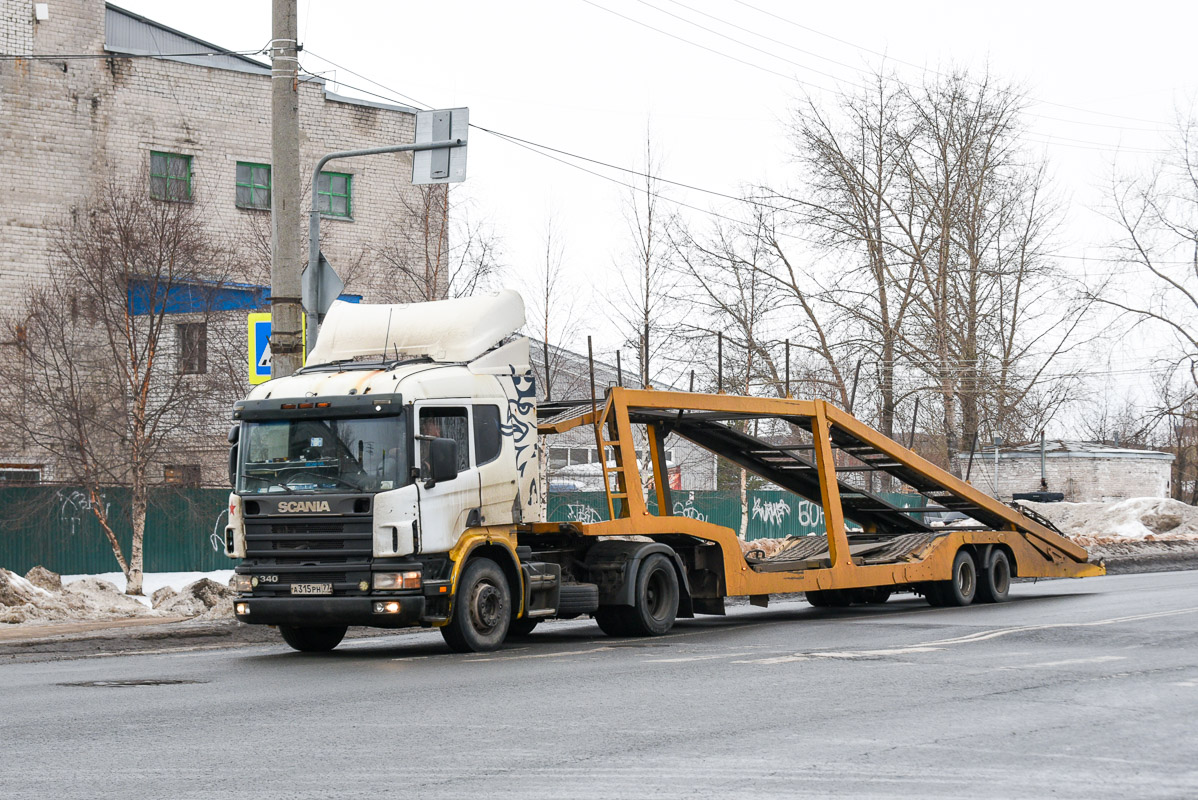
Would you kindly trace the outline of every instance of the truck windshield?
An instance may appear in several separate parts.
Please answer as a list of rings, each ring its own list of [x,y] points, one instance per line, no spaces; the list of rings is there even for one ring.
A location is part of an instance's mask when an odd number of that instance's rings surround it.
[[[237,486],[238,493],[337,492],[375,492],[393,489],[410,481],[406,450],[402,446],[403,416],[369,418],[276,420],[245,422],[241,433],[241,450]]]

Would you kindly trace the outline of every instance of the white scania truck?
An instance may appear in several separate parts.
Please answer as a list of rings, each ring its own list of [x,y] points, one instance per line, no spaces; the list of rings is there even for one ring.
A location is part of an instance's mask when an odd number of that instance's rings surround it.
[[[677,617],[723,613],[725,596],[745,596],[762,606],[772,593],[805,592],[813,606],[884,602],[893,590],[916,591],[938,606],[1004,600],[1013,575],[1078,577],[1103,573],[1079,548],[1047,526],[986,496],[825,402],[610,388],[601,397],[537,407],[528,340],[516,334],[524,324],[524,304],[516,292],[409,305],[334,304],[303,370],[256,387],[234,407],[229,466],[232,485],[225,553],[237,560],[235,614],[244,623],[275,625],[292,648],[316,652],[336,648],[349,626],[438,627],[454,651],[497,649],[510,633],[528,633],[542,618],[590,615],[611,635],[656,635],[668,632]],[[823,507],[827,536],[801,537],[772,555],[743,553],[734,530],[672,513],[663,442],[675,433]],[[537,434],[551,435],[583,426],[593,428],[603,463],[609,520],[589,524],[545,522]],[[925,496],[925,510],[961,510],[977,525],[935,530],[917,510],[895,507],[842,472],[884,471]],[[779,444],[744,433],[744,419],[785,420],[798,438]],[[647,447],[653,475],[645,482],[635,457],[638,440]],[[656,495],[656,510],[645,499],[646,483]],[[634,440],[633,426],[643,426],[643,439]]]

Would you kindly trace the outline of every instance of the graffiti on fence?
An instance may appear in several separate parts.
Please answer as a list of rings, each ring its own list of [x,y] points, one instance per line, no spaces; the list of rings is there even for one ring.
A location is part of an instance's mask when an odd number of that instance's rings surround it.
[[[791,508],[785,499],[763,502],[760,497],[754,497],[751,512],[751,517],[761,521],[765,524],[775,527],[781,526],[785,519],[791,512]]]
[[[709,516],[701,512],[694,506],[694,492],[690,492],[685,504],[679,501],[674,503],[673,512],[674,516],[683,516],[703,522],[709,522]]]
[[[58,490],[54,495],[59,504],[59,519],[69,524],[69,533],[73,535],[77,534],[82,523],[83,516],[93,514],[96,505],[85,492],[74,490],[68,493],[64,490]],[[101,492],[98,502],[103,503],[103,511],[106,518],[112,505]]]
[[[599,511],[591,506],[583,503],[572,503],[566,505],[566,513],[568,521],[584,524],[591,524],[602,522],[602,517]]]
[[[224,545],[222,518],[227,518],[228,510],[222,510],[216,520],[213,531],[210,537],[210,543],[214,551],[221,553],[225,552]]]

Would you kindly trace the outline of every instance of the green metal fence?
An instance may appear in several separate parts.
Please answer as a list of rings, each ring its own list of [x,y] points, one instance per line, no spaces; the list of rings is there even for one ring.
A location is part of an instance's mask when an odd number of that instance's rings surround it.
[[[0,566],[21,574],[38,564],[65,575],[118,571],[118,566],[84,491],[69,487],[0,488]],[[206,571],[231,568],[234,562],[223,555],[223,537],[228,491],[216,489],[158,489],[151,492],[145,539],[145,568],[147,572]],[[747,539],[817,534],[825,531],[821,507],[785,491],[752,491],[748,493]],[[738,492],[674,491],[672,513],[740,530],[741,506]],[[573,492],[549,495],[548,517],[552,521],[598,522],[608,517],[604,492]],[[101,495],[127,555],[131,532],[127,521],[128,489],[108,489]],[[884,496],[900,507],[918,507],[924,499],[920,495],[890,494]],[[650,498],[650,509],[656,513],[656,498]]]
[[[62,574],[97,573],[119,571],[117,562],[92,509],[91,501],[83,490],[67,487],[0,488],[0,566],[21,574],[37,564]],[[233,562],[223,555],[222,539],[229,491],[213,489],[159,489],[151,492],[147,516],[145,543],[145,570],[151,572],[184,571],[207,571],[232,568]],[[128,515],[129,490],[107,488],[100,497],[127,556],[131,536]]]
[[[745,536],[747,540],[821,534],[825,531],[822,507],[789,492],[760,490],[747,492],[748,523]],[[674,491],[672,513],[724,526],[739,532],[742,514],[739,492],[717,491]],[[605,520],[609,517],[605,493],[599,491],[563,493],[549,496],[548,517],[550,521],[591,523]],[[894,505],[905,508],[920,507],[924,500],[920,494],[881,494]],[[649,509],[657,514],[656,496],[649,497]]]

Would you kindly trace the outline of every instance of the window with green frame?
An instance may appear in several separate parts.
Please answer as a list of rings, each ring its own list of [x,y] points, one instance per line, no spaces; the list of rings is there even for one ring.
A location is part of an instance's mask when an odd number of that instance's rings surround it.
[[[192,157],[180,154],[151,151],[150,182],[151,196],[156,199],[174,201],[190,201],[192,197],[192,172],[191,167]]]
[[[269,209],[271,205],[271,166],[264,164],[241,162],[236,162],[236,206],[241,208],[258,209]]]
[[[352,175],[343,173],[327,172],[320,172],[317,184],[318,210],[323,214],[340,217],[352,217]]]

